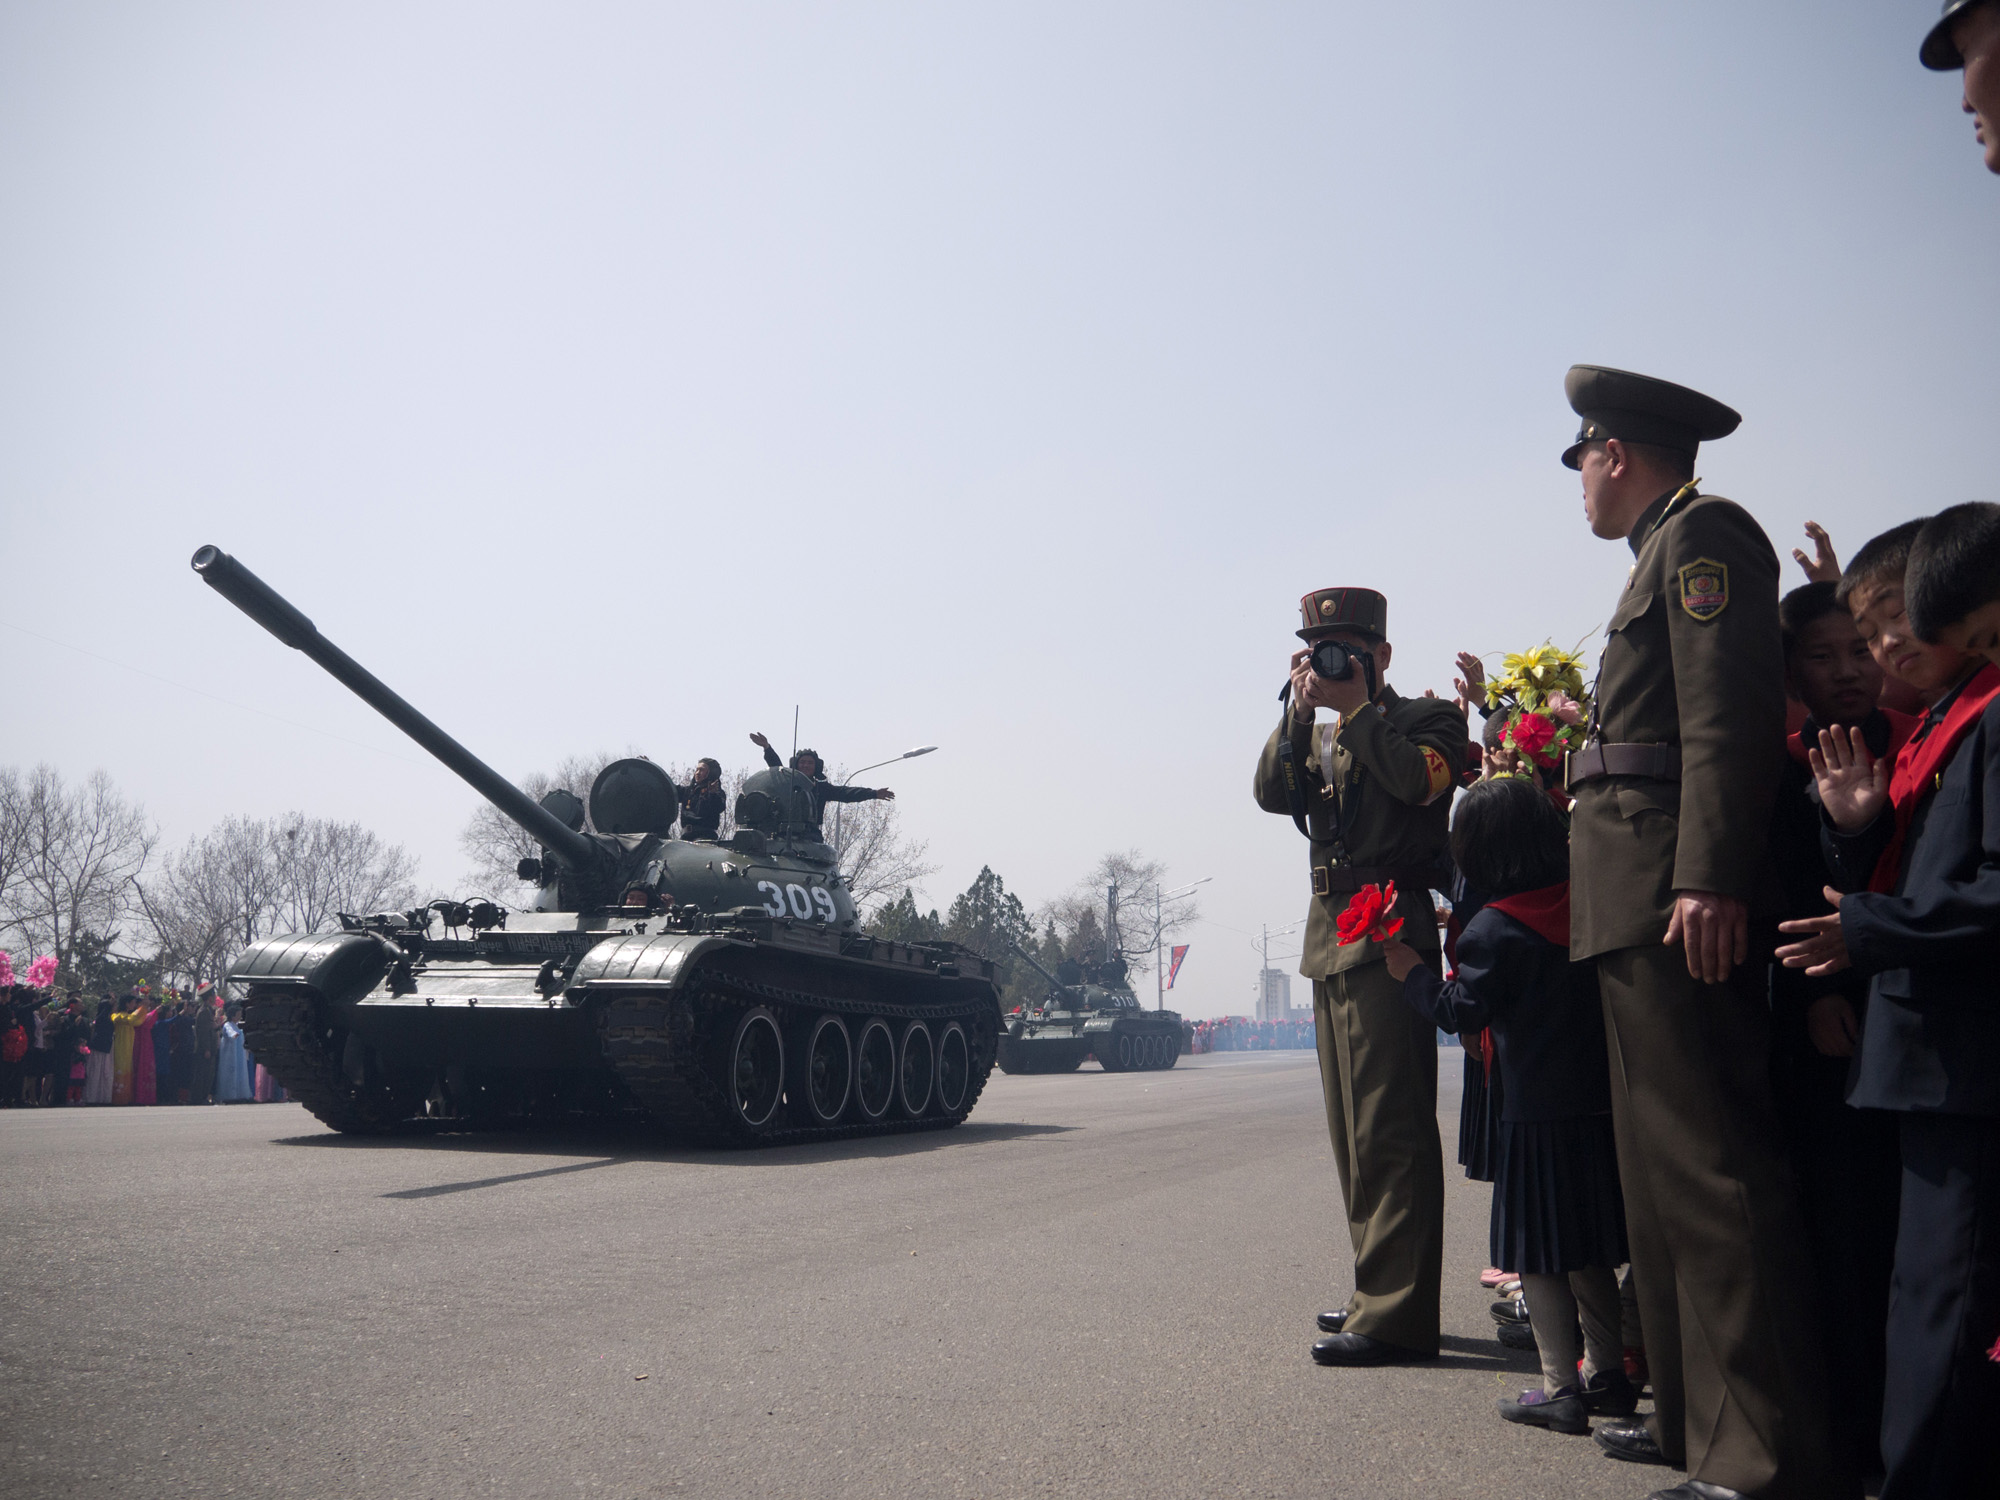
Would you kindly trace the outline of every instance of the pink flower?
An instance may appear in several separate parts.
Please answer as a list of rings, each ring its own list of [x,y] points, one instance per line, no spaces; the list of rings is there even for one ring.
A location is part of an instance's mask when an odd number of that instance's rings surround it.
[[[4,950],[0,950],[0,988],[11,987],[15,982],[15,976],[10,954]]]
[[[59,960],[53,955],[46,955],[32,960],[27,973],[27,982],[32,988],[47,989],[52,987]]]
[[[1577,701],[1559,690],[1550,694],[1546,703],[1549,712],[1564,724],[1575,726],[1582,725],[1584,718],[1583,709]]]

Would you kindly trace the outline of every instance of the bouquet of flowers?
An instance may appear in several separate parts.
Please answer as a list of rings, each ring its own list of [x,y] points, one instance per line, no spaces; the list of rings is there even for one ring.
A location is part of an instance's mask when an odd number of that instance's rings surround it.
[[[26,981],[29,986],[46,990],[52,988],[59,961],[54,955],[44,955],[33,960],[28,968]]]
[[[1529,651],[1505,656],[1501,675],[1488,681],[1485,690],[1488,707],[1506,709],[1507,719],[1501,742],[1541,769],[1559,768],[1568,752],[1583,746],[1591,703],[1590,694],[1584,683],[1581,645],[1567,652],[1547,642]]]
[[[1396,887],[1392,880],[1385,889],[1372,883],[1361,886],[1335,921],[1338,945],[1345,946],[1364,941],[1387,942],[1395,937],[1403,925],[1403,918],[1392,916],[1396,899]]]

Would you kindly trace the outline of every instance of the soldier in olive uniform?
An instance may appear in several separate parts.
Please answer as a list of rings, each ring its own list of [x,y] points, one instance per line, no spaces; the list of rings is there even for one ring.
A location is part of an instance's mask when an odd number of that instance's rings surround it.
[[[1588,744],[1572,755],[1572,958],[1596,960],[1605,1012],[1618,1157],[1656,1408],[1650,1423],[1600,1426],[1597,1440],[1618,1458],[1686,1466],[1693,1482],[1664,1495],[1842,1497],[1858,1490],[1832,1453],[1800,1221],[1766,1076],[1768,1016],[1761,965],[1750,963],[1750,909],[1768,879],[1765,842],[1782,757],[1785,711],[1776,554],[1757,521],[1730,500],[1700,494],[1692,474],[1697,443],[1733,432],[1738,413],[1688,388],[1603,367],[1574,366],[1565,388],[1584,425],[1562,460],[1581,473],[1587,519],[1598,537],[1627,540],[1636,560],[1609,620]]]
[[[1444,1170],[1436,1120],[1437,1047],[1433,1028],[1404,1002],[1375,942],[1338,946],[1335,920],[1362,885],[1396,883],[1403,938],[1436,967],[1439,942],[1430,888],[1443,877],[1450,798],[1469,751],[1465,718],[1448,700],[1400,697],[1383,679],[1390,662],[1385,597],[1370,589],[1319,590],[1302,600],[1304,650],[1293,655],[1288,707],[1259,759],[1253,794],[1264,811],[1292,815],[1310,841],[1311,902],[1301,971],[1312,980],[1325,1105],[1353,1248],[1355,1291],[1345,1308],[1322,1314],[1314,1358],[1324,1364],[1373,1365],[1434,1356],[1439,1349]],[[1323,641],[1339,642],[1353,657],[1350,677],[1329,680],[1311,669],[1310,650]],[[1339,724],[1315,725],[1316,706],[1337,711]]]

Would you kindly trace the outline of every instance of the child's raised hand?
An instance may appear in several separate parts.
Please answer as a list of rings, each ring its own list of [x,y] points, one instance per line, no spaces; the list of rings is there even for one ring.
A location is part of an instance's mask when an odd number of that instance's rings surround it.
[[[1415,950],[1398,939],[1392,939],[1380,945],[1390,976],[1400,984],[1422,961]]]
[[[1839,830],[1852,833],[1867,827],[1880,813],[1889,800],[1890,762],[1873,760],[1861,733],[1837,724],[1819,731],[1818,746],[1808,749],[1808,758],[1825,811]]]

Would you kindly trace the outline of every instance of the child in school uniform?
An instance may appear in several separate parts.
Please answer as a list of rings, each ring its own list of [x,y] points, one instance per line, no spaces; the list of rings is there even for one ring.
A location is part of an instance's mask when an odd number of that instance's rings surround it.
[[[1782,963],[1817,976],[1851,969],[1869,977],[1868,1003],[1847,1100],[1857,1107],[1895,1112],[1902,1165],[1901,1200],[1888,1319],[1882,1500],[2000,1494],[2000,1447],[1991,1428],[2000,1407],[2000,897],[2000,667],[1974,650],[2000,597],[2000,507],[1959,507],[1877,539],[1855,556],[1839,587],[1862,633],[1898,674],[1926,685],[1930,709],[1892,763],[1874,758],[1859,733],[1824,731],[1811,758],[1824,814],[1831,914],[1780,924],[1798,940],[1778,950]]]
[[[1450,846],[1458,868],[1490,898],[1459,935],[1455,977],[1442,982],[1400,941],[1384,945],[1384,956],[1408,1003],[1447,1032],[1491,1029],[1505,1101],[1493,1145],[1494,1185],[1490,1234],[1490,1261],[1519,1273],[1543,1369],[1543,1385],[1498,1404],[1504,1419],[1586,1434],[1591,1414],[1629,1416],[1638,1396],[1625,1372],[1616,1267],[1627,1259],[1624,1211],[1618,1181],[1601,1008],[1593,966],[1569,961],[1568,837],[1564,819],[1531,779],[1504,775],[1471,787],[1455,810]],[[1575,1330],[1580,1312],[1584,1337],[1580,1372]]]

